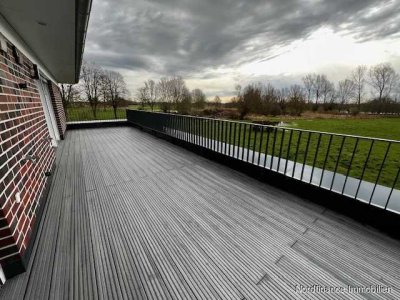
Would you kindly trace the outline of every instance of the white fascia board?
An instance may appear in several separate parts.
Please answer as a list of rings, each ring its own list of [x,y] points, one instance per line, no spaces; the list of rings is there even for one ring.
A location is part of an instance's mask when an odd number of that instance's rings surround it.
[[[0,31],[4,36],[6,38],[33,63],[37,65],[39,70],[49,79],[54,82],[57,83],[54,77],[36,55],[13,28],[0,13]]]

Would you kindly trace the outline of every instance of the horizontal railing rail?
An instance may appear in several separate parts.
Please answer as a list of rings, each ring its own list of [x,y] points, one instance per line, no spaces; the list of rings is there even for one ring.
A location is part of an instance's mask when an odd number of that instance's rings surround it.
[[[138,110],[129,109],[126,111],[138,111],[141,113],[146,113],[163,115],[172,116],[178,116],[182,117],[199,119],[210,120],[216,120],[223,121],[229,123],[243,124],[256,126],[259,127],[277,128],[281,129],[284,128],[288,130],[316,133],[327,134],[335,136],[350,137],[358,138],[363,139],[367,139],[386,142],[400,143],[400,140],[396,140],[379,138],[365,136],[336,133],[320,131],[295,128],[285,126],[273,125],[268,125],[262,124],[255,122],[248,122],[240,120],[235,120],[221,119],[206,117],[189,115],[185,115],[173,113],[155,112],[150,111]]]
[[[127,110],[127,120],[138,125],[211,150],[270,170],[301,181],[393,212],[400,213],[400,141],[385,139],[284,127],[237,121],[173,114],[148,112],[144,111]]]

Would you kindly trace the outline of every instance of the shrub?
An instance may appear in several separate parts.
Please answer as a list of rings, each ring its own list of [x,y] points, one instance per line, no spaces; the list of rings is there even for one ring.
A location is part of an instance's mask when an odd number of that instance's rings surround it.
[[[353,116],[357,116],[360,112],[358,108],[356,107],[352,107],[351,109],[350,107],[350,111],[349,109],[351,115]]]
[[[276,116],[282,114],[282,110],[278,103],[272,103],[269,108],[269,114],[273,116]]]

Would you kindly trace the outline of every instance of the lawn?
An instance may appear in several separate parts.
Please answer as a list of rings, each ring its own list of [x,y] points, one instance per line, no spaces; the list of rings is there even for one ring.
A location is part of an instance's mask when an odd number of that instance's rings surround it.
[[[396,188],[400,188],[399,179],[394,183],[400,167],[400,143],[390,143],[383,141],[372,141],[368,139],[357,139],[352,137],[334,136],[327,134],[313,133],[289,130],[288,127],[293,128],[375,137],[398,140],[400,139],[400,118],[376,118],[372,119],[307,119],[291,120],[286,126],[271,130],[261,132],[254,131],[251,124],[237,124],[220,121],[205,121],[192,127],[193,133],[196,129],[198,134],[242,147],[247,148],[294,161],[337,172],[342,174],[391,187],[395,184]],[[206,129],[209,125],[211,130]],[[386,155],[385,163],[383,163]]]
[[[103,120],[110,120],[115,119],[113,108],[108,106],[107,107],[99,106],[96,111],[96,116],[95,118],[92,109],[88,106],[80,106],[76,107],[67,107],[67,121],[80,121]],[[151,110],[151,106],[145,106],[144,108],[139,105],[131,105],[127,107],[121,107],[117,108],[117,119],[126,119],[126,108],[132,109]],[[159,105],[154,106],[154,111],[160,111]]]
[[[400,118],[378,118],[360,119],[350,118],[348,119],[306,119],[292,120],[285,122],[287,127],[305,129],[319,131],[332,132],[346,134],[380,138],[387,139],[400,140]]]
[[[67,121],[80,121],[103,120],[108,120],[115,119],[114,112],[112,107],[99,107],[96,112],[96,119],[94,116],[91,107],[68,107],[67,110]],[[126,119],[126,108],[117,108],[117,119]]]

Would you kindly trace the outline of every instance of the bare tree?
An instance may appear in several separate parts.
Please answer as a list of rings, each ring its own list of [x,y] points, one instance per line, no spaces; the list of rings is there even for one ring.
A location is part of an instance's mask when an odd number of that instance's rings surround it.
[[[171,111],[173,99],[172,95],[171,86],[168,78],[161,78],[157,84],[157,89],[160,101],[160,106],[162,110],[162,111],[167,112]]]
[[[221,106],[221,102],[222,102],[219,96],[217,95],[216,95],[213,100],[213,103],[215,107],[219,108]]]
[[[270,83],[268,83],[263,92],[262,100],[265,106],[276,101],[277,97],[278,90]]]
[[[284,114],[286,110],[286,103],[288,99],[290,91],[289,88],[285,87],[278,90],[277,89],[276,97],[276,101],[279,106],[282,113]]]
[[[291,99],[300,99],[304,100],[304,91],[300,85],[295,84],[295,85],[290,86],[288,97]]]
[[[367,68],[365,65],[360,65],[356,67],[356,68],[352,73],[352,74],[351,78],[354,83],[356,98],[357,103],[359,110],[361,105],[362,99],[364,95],[365,86],[366,82]]]
[[[99,102],[99,98],[101,87],[101,82],[102,72],[101,68],[94,64],[84,61],[81,68],[81,75],[80,77],[81,81],[81,85],[84,95],[85,93],[86,98],[90,105],[93,113],[94,118],[96,119],[97,106]]]
[[[354,83],[353,81],[349,79],[345,79],[345,80],[339,82],[338,85],[337,96],[340,104],[340,108],[343,109],[349,102],[354,96]]]
[[[237,84],[236,86],[235,84],[236,97],[239,99],[241,97],[241,93],[242,89],[241,85]]]
[[[287,102],[288,109],[289,113],[293,115],[300,116],[304,110],[306,102],[305,101],[305,96],[304,91],[300,85],[292,85],[289,90],[289,92]]]
[[[79,92],[78,91],[73,84],[60,84],[59,87],[62,101],[64,109],[68,108],[70,104],[76,100],[79,96]]]
[[[307,100],[309,104],[311,102],[311,98],[314,86],[314,84],[316,76],[315,74],[307,74],[306,76],[302,78],[303,83],[306,91],[307,93]]]
[[[103,76],[104,76],[105,85],[106,85],[108,91],[109,99],[110,103],[113,108],[114,113],[114,117],[117,118],[117,109],[120,105],[122,99],[126,94],[127,96],[127,90],[125,81],[123,77],[119,72],[113,71],[106,71]]]
[[[182,101],[187,95],[187,89],[184,81],[182,77],[178,76],[177,76],[170,78],[169,83],[171,87],[170,88],[172,93],[173,103],[176,105]]]
[[[396,103],[400,103],[400,77],[398,76],[397,75],[396,85],[395,83],[394,92],[394,97],[393,95],[394,100]]]
[[[159,81],[157,85],[157,89],[161,102],[161,107],[164,112],[170,111],[173,106],[177,107],[180,102],[184,100],[187,95],[187,89],[184,80],[179,76],[175,76],[168,78],[163,78]]]
[[[194,105],[197,109],[202,109],[205,107],[206,103],[206,96],[201,89],[194,89],[192,92],[192,98]]]
[[[324,89],[326,86],[328,81],[325,75],[321,75],[319,74],[315,76],[315,78],[313,86],[313,91],[315,95],[315,100],[317,105],[319,104],[319,100],[321,96],[323,93]]]
[[[395,71],[390,64],[384,63],[386,64],[379,64],[370,68],[369,73],[369,82],[372,88],[378,96],[378,101],[381,102],[385,99],[389,98],[393,88],[395,86],[397,75]]]
[[[101,101],[103,104],[103,109],[105,112],[107,105],[107,101],[108,103],[110,99],[109,86],[109,79],[106,71],[103,71],[100,76],[100,82],[99,103],[101,98],[102,101]]]
[[[65,114],[68,120],[69,114],[69,108],[73,102],[78,100],[80,96],[79,90],[72,84],[59,84],[59,87],[63,106]]]
[[[240,119],[244,119],[245,116],[249,113],[255,112],[256,110],[260,111],[263,105],[262,101],[263,91],[263,87],[259,84],[248,84],[243,90],[238,97],[239,115]],[[213,101],[217,100],[219,99],[216,99]],[[236,90],[240,91],[239,89]]]
[[[148,98],[148,104],[149,104],[152,111],[154,111],[154,107],[157,101],[157,94],[158,90],[157,89],[156,84],[153,80],[149,79],[151,80],[147,80],[145,83],[146,94]]]
[[[184,86],[180,100],[177,104],[177,111],[182,114],[189,114],[191,110],[192,102],[192,95],[189,90],[185,87]]]
[[[321,83],[321,91],[320,93],[324,104],[326,104],[331,98],[332,93],[334,93],[335,87],[334,88],[334,83],[330,82],[325,75],[323,75],[320,77]]]
[[[144,108],[149,101],[148,91],[147,91],[146,87],[141,87],[137,89],[136,97],[137,99],[140,103],[142,108],[144,109]]]

